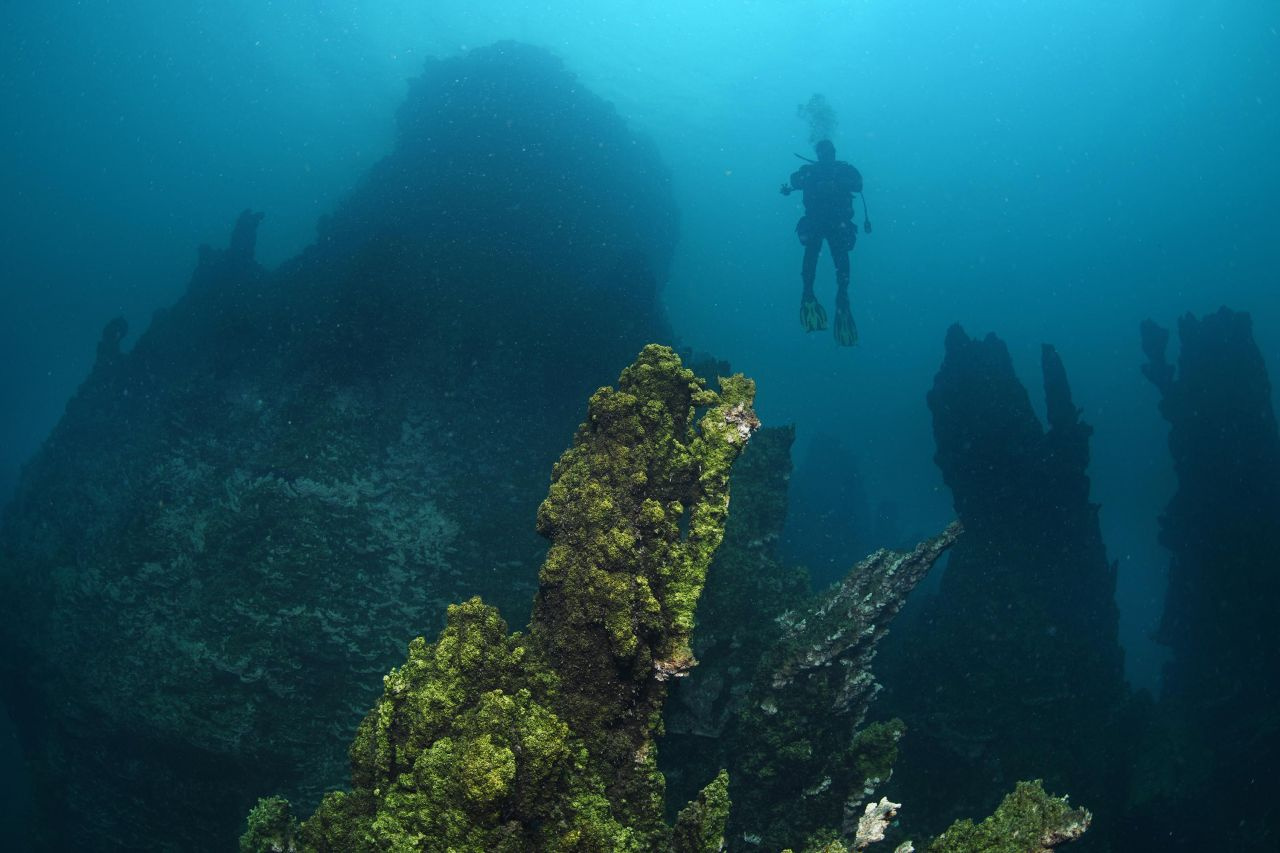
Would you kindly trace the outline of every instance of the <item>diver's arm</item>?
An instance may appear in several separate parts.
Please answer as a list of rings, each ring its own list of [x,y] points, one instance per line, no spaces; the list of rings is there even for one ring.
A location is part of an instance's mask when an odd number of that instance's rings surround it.
[[[789,182],[782,185],[780,189],[781,194],[786,195],[790,195],[792,191],[803,190],[806,176],[806,167],[803,167],[791,175]]]

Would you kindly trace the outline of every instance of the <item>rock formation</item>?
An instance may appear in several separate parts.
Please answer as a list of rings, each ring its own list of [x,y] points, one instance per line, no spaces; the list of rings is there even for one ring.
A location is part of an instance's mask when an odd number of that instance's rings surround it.
[[[944,532],[905,552],[879,550],[856,565],[843,580],[800,608],[780,615],[781,637],[766,654],[727,737],[731,794],[738,807],[732,812],[729,826],[734,849],[774,849],[787,845],[799,845],[820,831],[853,836],[863,804],[890,778],[904,726],[896,719],[864,726],[870,706],[881,689],[870,667],[890,623],[914,588],[943,553],[960,539],[961,524],[953,522]]]
[[[775,618],[791,607],[798,607],[809,597],[806,572],[785,566],[778,557],[779,532],[787,512],[787,481],[791,468],[792,427],[763,427],[736,464],[732,477],[733,502],[724,541],[710,567],[692,644],[699,665],[689,676],[674,683],[665,714],[659,759],[676,802],[688,799],[726,764],[723,736],[751,685],[752,675],[765,653],[781,635]]]
[[[1136,832],[1139,836],[1159,829],[1170,850],[1227,849],[1274,849],[1280,842],[1280,813],[1274,780],[1280,757],[1280,681],[1280,577],[1273,543],[1280,524],[1280,442],[1266,367],[1252,333],[1250,315],[1225,308],[1199,319],[1189,313],[1178,322],[1180,346],[1176,370],[1166,359],[1169,332],[1148,320],[1142,325],[1143,373],[1160,392],[1160,411],[1170,427],[1169,445],[1179,486],[1160,519],[1160,541],[1171,553],[1167,594],[1157,637],[1173,654],[1165,669],[1154,731],[1148,731],[1135,794]],[[1232,803],[1233,820],[1216,825],[1197,816],[1198,804],[1209,795]]]
[[[951,552],[937,595],[923,601],[908,630],[891,635],[877,671],[888,688],[878,712],[902,716],[910,733],[889,796],[914,806],[903,814],[906,827],[936,830],[963,813],[988,813],[1017,780],[1043,776],[1054,789],[1067,791],[1087,802],[1117,802],[1119,759],[1112,747],[1116,720],[1125,696],[1114,598],[1115,566],[1107,560],[1087,477],[1089,426],[1079,420],[1060,359],[1052,347],[1043,347],[1042,361],[1049,428],[1043,429],[1014,370],[1006,347],[998,338],[970,339],[958,325],[947,333],[945,359],[928,396],[937,444],[936,458],[966,533]]]

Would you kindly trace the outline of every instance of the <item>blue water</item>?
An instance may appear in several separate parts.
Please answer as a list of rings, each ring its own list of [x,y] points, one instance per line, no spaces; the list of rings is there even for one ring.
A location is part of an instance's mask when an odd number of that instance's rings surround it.
[[[1092,478],[1110,554],[1120,565],[1118,597],[1130,680],[1141,687],[1156,683],[1161,653],[1147,637],[1159,612],[1166,555],[1156,544],[1156,522],[1174,484],[1155,392],[1139,375],[1138,322],[1229,306],[1249,311],[1272,377],[1280,377],[1280,205],[1280,162],[1271,151],[1280,135],[1280,8],[1273,0],[1200,1],[795,2],[381,2],[49,3],[0,8],[0,181],[5,197],[0,242],[0,488],[5,495],[89,368],[102,324],[123,314],[136,332],[182,292],[200,243],[223,244],[234,215],[246,206],[265,211],[257,257],[268,266],[285,260],[311,241],[315,223],[391,144],[394,111],[425,59],[512,37],[547,47],[658,144],[671,170],[682,217],[682,239],[664,298],[681,341],[718,355],[760,382],[759,411],[767,423],[797,423],[796,459],[817,431],[838,432],[855,455],[868,499],[897,505],[906,535],[934,531],[952,512],[937,470],[924,394],[941,360],[943,333],[952,321],[1005,338],[1037,405],[1039,344],[1054,343],[1064,359],[1078,404],[1094,428]],[[853,308],[863,339],[857,350],[837,349],[829,333],[804,335],[797,320],[800,250],[793,233],[800,200],[776,192],[808,147],[808,129],[795,108],[819,91],[837,112],[837,153],[861,169],[875,227],[853,253]],[[826,257],[819,268],[818,295],[832,308],[833,275]]]

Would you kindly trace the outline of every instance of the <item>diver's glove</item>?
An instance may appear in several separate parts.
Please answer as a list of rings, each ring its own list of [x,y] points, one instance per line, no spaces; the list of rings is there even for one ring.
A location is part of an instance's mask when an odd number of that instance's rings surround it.
[[[827,320],[825,311],[812,293],[807,293],[802,296],[800,317],[802,325],[806,331],[819,331],[827,328]]]
[[[833,331],[837,344],[841,346],[855,346],[858,341],[858,333],[852,316],[847,294],[837,294],[835,322]]]

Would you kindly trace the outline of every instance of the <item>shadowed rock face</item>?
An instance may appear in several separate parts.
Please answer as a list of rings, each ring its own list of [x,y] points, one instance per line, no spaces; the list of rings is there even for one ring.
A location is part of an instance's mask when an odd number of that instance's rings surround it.
[[[878,550],[855,565],[843,580],[778,618],[779,636],[757,667],[751,689],[742,703],[728,738],[730,777],[741,781],[730,789],[736,806],[729,823],[732,850],[796,847],[816,832],[837,830],[852,837],[862,808],[891,776],[904,726],[899,719],[864,726],[868,711],[882,688],[871,668],[889,626],[910,593],[943,554],[962,538],[962,524],[953,521],[944,531],[906,551]]]
[[[947,334],[945,359],[928,397],[937,445],[936,458],[966,532],[952,551],[937,595],[921,602],[910,627],[890,636],[879,670],[887,689],[879,711],[903,716],[909,733],[890,794],[912,792],[908,826],[936,831],[956,815],[989,811],[1018,778],[1039,777],[1081,802],[1100,802],[1114,789],[1116,760],[1107,754],[1111,722],[1124,696],[1114,597],[1115,567],[1107,559],[1086,473],[1090,427],[1079,420],[1060,359],[1051,346],[1042,352],[1049,428],[1044,430],[1014,372],[1006,346],[996,336],[972,340],[956,325]]]
[[[1280,751],[1276,714],[1280,696],[1276,675],[1280,668],[1280,573],[1277,569],[1275,538],[1280,525],[1280,444],[1266,367],[1252,335],[1250,315],[1224,308],[1201,319],[1189,314],[1178,320],[1180,348],[1176,370],[1165,358],[1169,332],[1148,320],[1142,325],[1143,373],[1160,391],[1160,412],[1170,425],[1169,444],[1179,485],[1160,520],[1161,542],[1172,554],[1164,612],[1157,636],[1173,653],[1165,669],[1160,709],[1164,727],[1162,742],[1153,738],[1139,806],[1153,826],[1165,814],[1187,815],[1174,825],[1169,849],[1274,849],[1280,842],[1280,824],[1274,780]],[[1233,803],[1240,820],[1213,827],[1191,817],[1207,790]]]
[[[226,250],[203,249],[187,293],[124,352],[122,321],[106,326],[97,363],[23,478],[0,531],[0,684],[36,773],[43,839],[52,846],[227,848],[256,795],[278,790],[307,805],[346,776],[345,744],[410,637],[437,631],[446,604],[479,593],[522,624],[545,547],[531,525],[553,461],[581,415],[583,398],[666,330],[656,295],[674,244],[675,216],[662,167],[651,147],[546,52],[508,43],[429,64],[400,111],[398,144],[321,228],[317,244],[274,272],[252,259],[259,214],[242,215]]]

